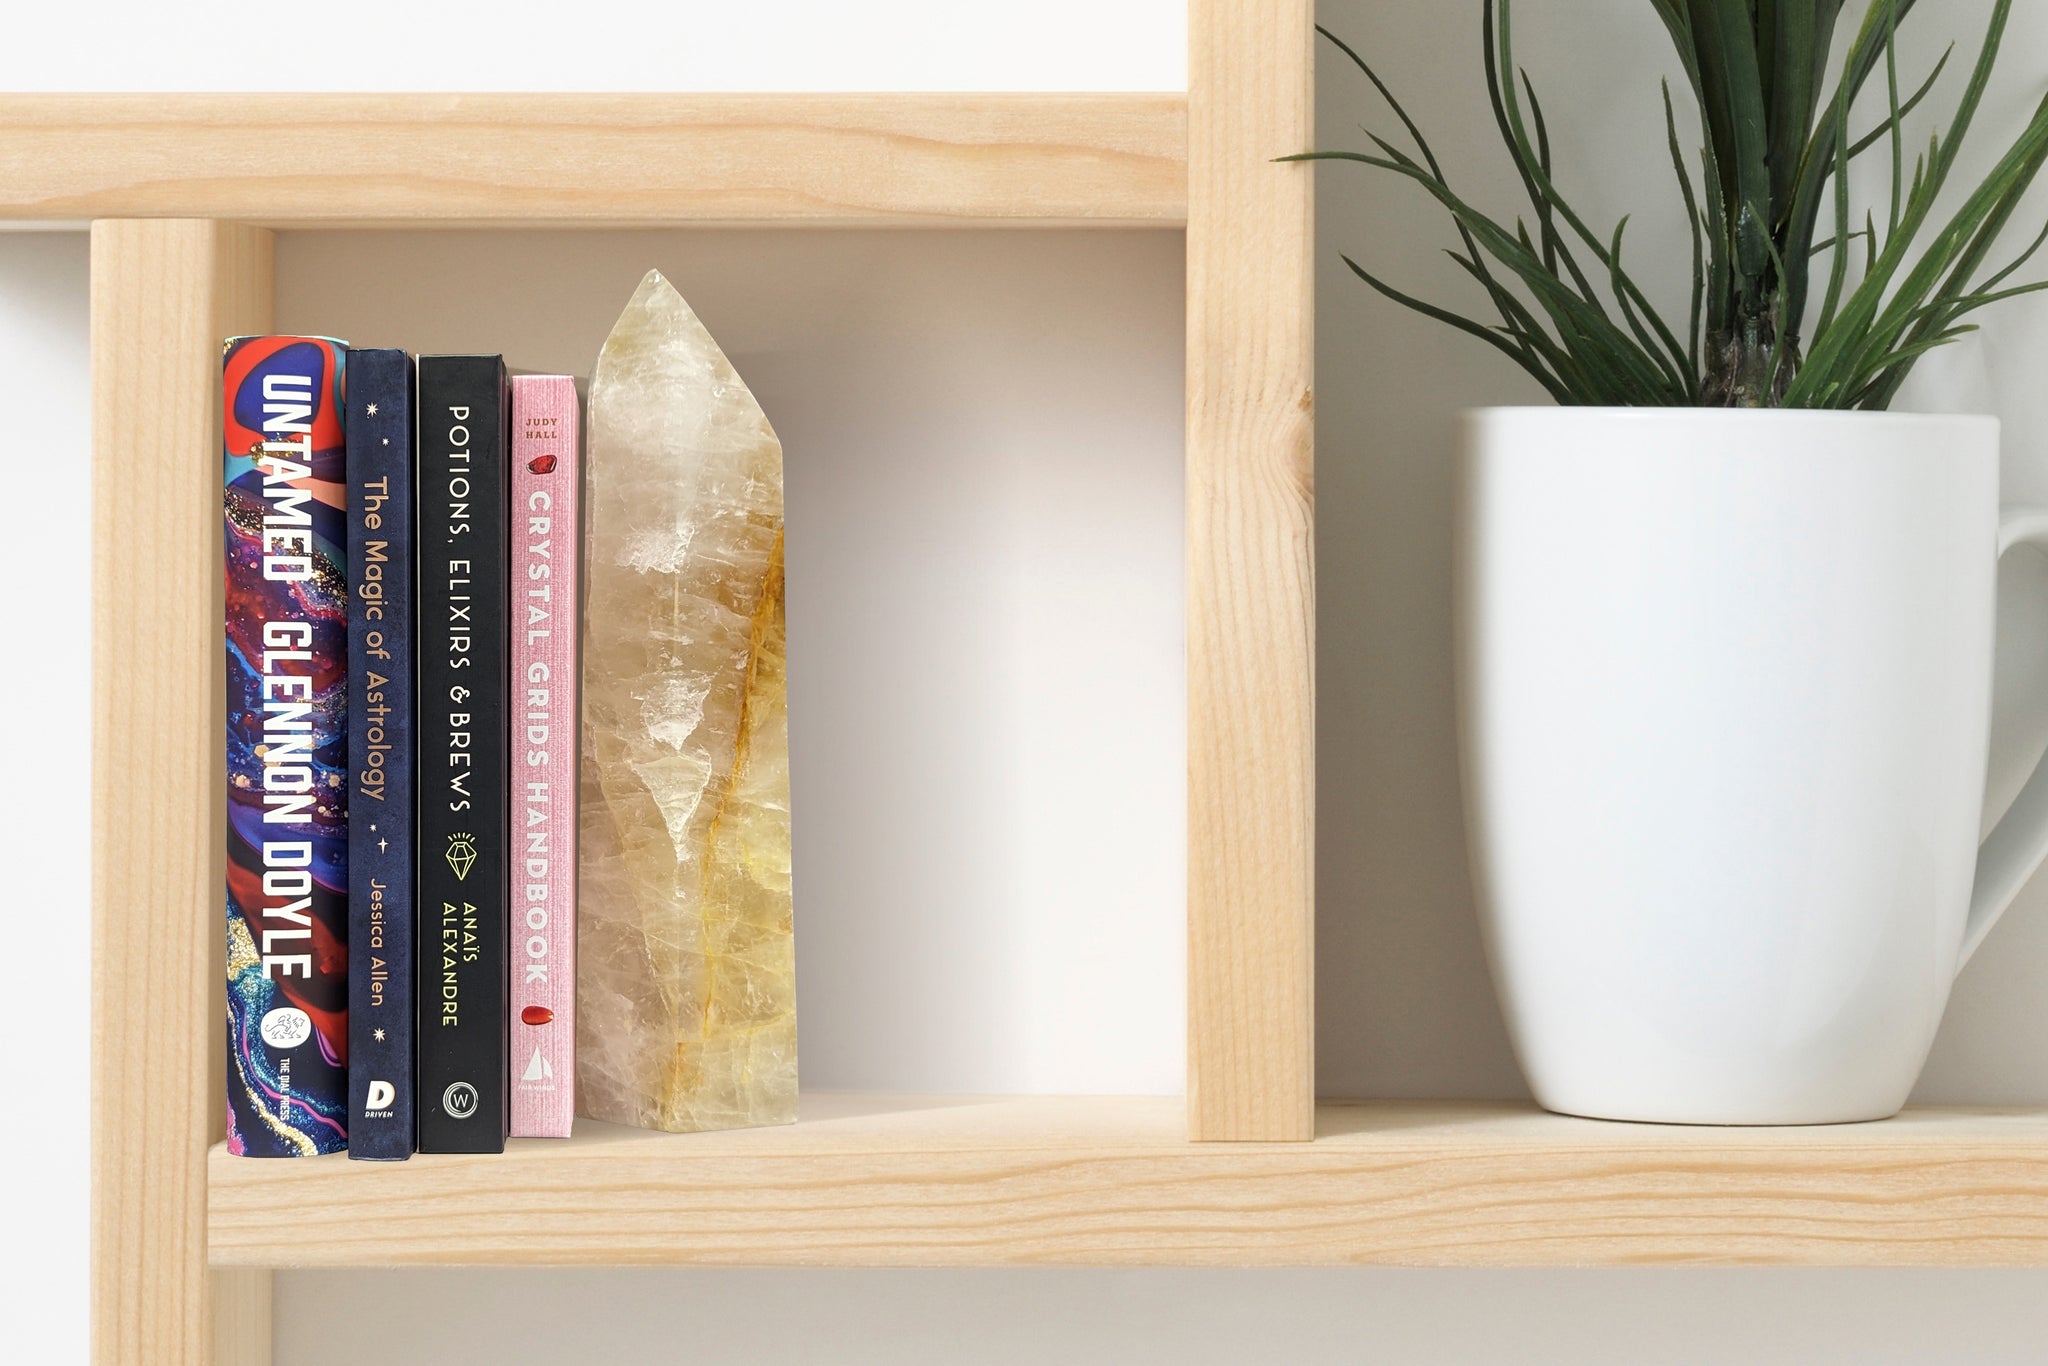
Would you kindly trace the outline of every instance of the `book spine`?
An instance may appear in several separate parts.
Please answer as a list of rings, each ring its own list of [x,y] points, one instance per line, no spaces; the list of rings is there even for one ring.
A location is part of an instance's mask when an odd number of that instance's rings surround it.
[[[268,336],[228,339],[223,360],[223,434],[226,697],[227,1145],[234,1154],[265,1157],[307,1156],[341,1151],[347,1144],[347,603],[343,413],[344,346],[328,338]]]
[[[511,1014],[512,1136],[569,1137],[574,1109],[575,981],[580,600],[579,411],[573,380],[565,376],[522,376],[512,379],[512,564],[511,619],[513,787],[510,810],[513,854]]]
[[[502,1152],[507,1129],[506,991],[507,823],[506,613],[509,391],[502,359],[495,356],[422,356],[418,362],[417,567],[417,1043],[417,1145],[420,1152]]]
[[[350,802],[349,853],[350,1032],[349,1155],[366,1160],[403,1160],[413,1152],[414,931],[413,566],[413,366],[402,350],[362,349],[347,353],[348,612]]]

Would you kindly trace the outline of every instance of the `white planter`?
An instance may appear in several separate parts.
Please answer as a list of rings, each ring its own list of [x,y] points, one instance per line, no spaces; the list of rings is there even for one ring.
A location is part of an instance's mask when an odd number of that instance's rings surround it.
[[[1503,409],[1468,416],[1459,510],[1459,683],[1466,812],[1485,938],[1510,1033],[1536,1099],[1550,1110],[1616,1119],[1719,1124],[1825,1123],[1883,1118],[1899,1111],[1923,1065],[1958,967],[2048,852],[2048,782],[2038,773],[1979,855],[1992,677],[1997,559],[2007,544],[2048,544],[2048,513],[1998,516],[1998,424],[1991,418],[1675,410]]]

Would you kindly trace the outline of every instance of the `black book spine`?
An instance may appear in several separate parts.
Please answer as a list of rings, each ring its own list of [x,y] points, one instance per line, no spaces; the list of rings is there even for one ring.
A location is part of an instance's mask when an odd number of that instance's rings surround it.
[[[354,1159],[403,1160],[413,1152],[415,1118],[414,1063],[414,845],[413,652],[414,554],[413,364],[406,352],[386,349],[351,349],[347,361],[348,650],[350,766],[349,891],[350,1092],[349,1154]]]
[[[502,1152],[508,1125],[506,1022],[508,829],[506,632],[509,381],[499,356],[422,356],[418,361],[417,604],[417,1135],[420,1152]]]

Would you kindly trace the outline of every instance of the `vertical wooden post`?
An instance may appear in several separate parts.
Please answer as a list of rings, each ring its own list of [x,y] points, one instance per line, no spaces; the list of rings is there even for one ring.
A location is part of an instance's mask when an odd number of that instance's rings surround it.
[[[1314,1125],[1313,997],[1314,657],[1311,178],[1305,164],[1276,165],[1273,158],[1309,148],[1312,134],[1313,0],[1190,0],[1189,215],[1187,234],[1187,629],[1189,709],[1189,1136],[1203,1140],[1311,1139]]]
[[[211,1345],[213,1366],[273,1366],[272,1304],[273,1274],[269,1269],[237,1269],[211,1271]]]
[[[96,221],[91,238],[94,541],[93,600],[93,1360],[97,1366],[205,1366],[216,1354],[236,1366],[268,1362],[268,1273],[213,1278],[206,1263],[206,1151],[224,1128],[223,814],[219,368],[223,336],[269,329],[273,280],[271,234],[228,223],[189,220]]]

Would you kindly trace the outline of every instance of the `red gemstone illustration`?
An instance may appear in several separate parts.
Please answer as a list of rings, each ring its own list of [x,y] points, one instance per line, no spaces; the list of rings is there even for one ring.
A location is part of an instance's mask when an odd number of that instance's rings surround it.
[[[528,463],[528,468],[534,475],[546,475],[551,473],[556,469],[557,457],[551,454],[537,457]]]
[[[530,1026],[538,1026],[548,1024],[553,1018],[552,1011],[547,1007],[536,1005],[532,1005],[524,1008],[521,1012],[521,1021]],[[551,461],[553,457],[544,457]]]

